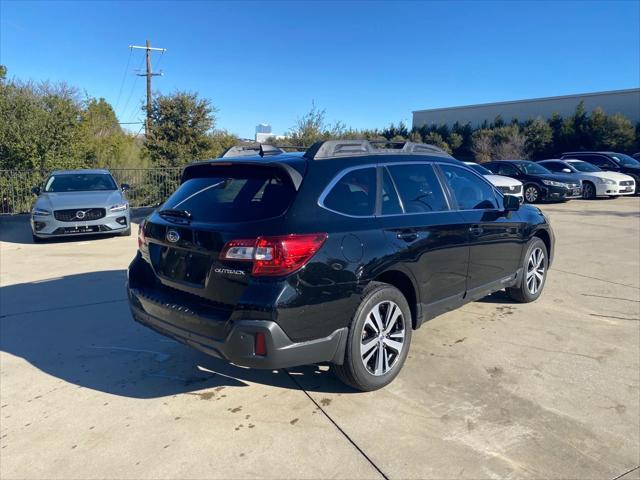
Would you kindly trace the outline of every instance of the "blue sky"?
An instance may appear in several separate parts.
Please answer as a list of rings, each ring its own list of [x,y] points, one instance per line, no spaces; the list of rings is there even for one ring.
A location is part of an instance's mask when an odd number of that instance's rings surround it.
[[[154,90],[165,94],[179,89],[199,92],[219,109],[217,127],[251,138],[256,123],[269,122],[277,134],[286,131],[314,104],[326,111],[327,119],[358,128],[382,127],[401,120],[411,124],[411,110],[526,98],[636,87],[640,85],[640,1],[525,2],[461,1],[439,2],[188,2],[37,2],[0,0],[0,62],[8,67],[10,77],[67,82],[96,97],[105,97],[115,108],[121,122],[140,120],[139,106],[145,94],[144,78],[134,77],[135,70],[143,67],[143,51],[134,51],[126,71],[130,44],[143,44],[148,37],[153,45],[168,48],[162,58],[154,54],[153,63],[166,74],[154,80]]]

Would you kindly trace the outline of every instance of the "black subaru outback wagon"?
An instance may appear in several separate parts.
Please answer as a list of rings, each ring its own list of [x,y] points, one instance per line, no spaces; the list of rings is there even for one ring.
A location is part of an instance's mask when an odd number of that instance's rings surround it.
[[[410,143],[381,146],[361,141],[326,141],[315,144],[303,154],[262,149],[259,155],[248,156],[237,150],[219,159],[191,164],[184,170],[180,187],[139,229],[139,252],[129,267],[128,292],[134,318],[139,322],[202,351],[242,366],[273,369],[330,361],[340,379],[357,389],[372,390],[385,386],[397,376],[407,356],[413,331],[428,319],[502,289],[518,302],[531,302],[540,296],[553,255],[554,236],[548,221],[538,208],[519,204],[517,197],[504,196],[481,176],[434,146]]]

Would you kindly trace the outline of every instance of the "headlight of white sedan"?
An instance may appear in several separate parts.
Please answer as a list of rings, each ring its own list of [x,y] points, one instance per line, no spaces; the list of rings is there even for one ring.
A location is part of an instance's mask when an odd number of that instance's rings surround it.
[[[51,212],[47,210],[39,208],[35,208],[32,212],[32,215],[35,216],[50,216],[51,214]]]
[[[616,181],[610,179],[600,178],[599,181],[599,183],[609,185],[616,185]]]
[[[123,204],[119,204],[111,206],[109,210],[111,211],[109,212],[115,212],[124,211],[128,209],[128,203],[121,203]]]

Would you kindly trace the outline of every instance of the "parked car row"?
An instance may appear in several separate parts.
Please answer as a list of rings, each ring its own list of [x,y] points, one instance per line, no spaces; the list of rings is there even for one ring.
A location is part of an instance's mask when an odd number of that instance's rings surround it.
[[[478,172],[482,174],[502,192],[517,195],[508,190],[523,191],[523,200],[530,204],[545,201],[564,201],[576,198],[593,199],[599,197],[614,197],[640,193],[640,162],[633,157],[613,152],[566,152],[558,159],[541,160],[536,162],[525,160],[506,160],[492,161],[481,165],[470,162],[464,162]],[[506,178],[517,181],[517,185],[506,183]]]

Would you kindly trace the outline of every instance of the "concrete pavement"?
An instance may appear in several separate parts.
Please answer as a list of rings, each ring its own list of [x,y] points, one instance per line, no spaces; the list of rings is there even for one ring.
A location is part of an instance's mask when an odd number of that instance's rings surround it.
[[[0,223],[0,478],[9,478],[499,478],[640,479],[640,228],[640,197],[598,201],[577,201],[541,207],[550,215],[557,238],[556,262],[540,301],[520,306],[499,293],[428,322],[414,335],[409,358],[400,376],[388,388],[367,394],[350,392],[323,366],[268,372],[235,367],[206,356],[136,325],[130,318],[123,288],[126,268],[136,249],[136,236],[70,241],[33,245],[25,222]]]

